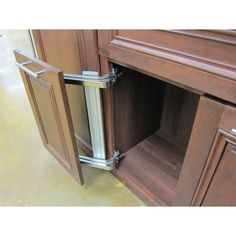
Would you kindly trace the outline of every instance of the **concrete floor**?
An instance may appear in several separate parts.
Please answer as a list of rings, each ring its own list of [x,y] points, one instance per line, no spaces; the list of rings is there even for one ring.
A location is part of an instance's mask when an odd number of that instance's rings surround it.
[[[83,169],[85,180],[85,185],[81,186],[71,177],[43,147],[23,85],[18,70],[14,64],[13,48],[18,48],[32,54],[32,47],[27,31],[20,30],[5,31],[1,30],[0,33],[0,132],[0,205],[3,206],[140,206],[144,204],[119,181],[113,175],[108,172],[84,166]]]

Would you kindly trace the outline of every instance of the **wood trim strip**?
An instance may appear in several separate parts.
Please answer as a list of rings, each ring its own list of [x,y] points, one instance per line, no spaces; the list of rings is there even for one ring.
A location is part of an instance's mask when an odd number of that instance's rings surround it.
[[[35,49],[40,60],[47,62],[46,61],[46,55],[44,49],[42,40],[40,32],[40,30],[32,30],[33,37],[34,39],[35,47],[36,47]]]
[[[106,150],[107,156],[110,157],[112,156],[115,149],[115,130],[114,125],[115,127],[114,118],[114,113],[113,94],[113,88],[107,88],[102,91],[104,119],[105,136]],[[101,56],[100,55],[101,68],[101,72],[102,74],[106,74],[110,72],[111,71],[110,67],[110,63],[108,62],[108,58]]]
[[[184,35],[195,37],[203,39],[206,39],[214,41],[236,45],[236,43],[235,39],[236,33],[235,31],[225,30],[169,30],[166,32],[171,32],[179,34]]]

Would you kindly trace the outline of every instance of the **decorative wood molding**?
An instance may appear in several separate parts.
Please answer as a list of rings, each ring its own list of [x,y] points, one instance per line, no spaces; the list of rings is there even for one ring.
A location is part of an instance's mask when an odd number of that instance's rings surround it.
[[[236,31],[230,30],[171,30],[170,32],[178,33],[179,34],[191,36],[203,39],[207,39],[209,40],[216,41],[224,43],[228,43],[234,45],[236,45],[235,36],[236,38]]]
[[[208,94],[212,95],[231,102],[236,103],[236,62],[235,58],[236,54],[236,38],[235,31],[204,31],[198,30],[194,31],[180,30],[170,30],[166,31],[160,30],[119,30],[115,31],[99,31],[99,53],[104,56],[108,57],[110,61],[138,70],[181,87],[185,86],[192,89]]]
[[[111,41],[111,45],[114,45],[120,47],[126,48],[132,50],[149,55],[150,55],[181,64],[198,69],[224,77],[231,79],[236,80],[236,68],[234,68],[230,66],[223,63],[218,63],[215,61],[207,59],[203,59],[199,57],[179,51],[168,49],[146,44],[138,41],[132,40],[128,40],[124,38],[120,37],[117,37]]]

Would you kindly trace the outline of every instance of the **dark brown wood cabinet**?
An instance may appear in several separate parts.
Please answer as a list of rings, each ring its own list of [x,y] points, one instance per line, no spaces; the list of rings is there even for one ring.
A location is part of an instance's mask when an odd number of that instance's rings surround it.
[[[114,150],[119,150],[123,155],[118,167],[111,172],[122,181],[148,205],[178,205],[182,206],[199,205],[236,205],[236,192],[232,186],[236,185],[235,133],[231,131],[236,128],[235,106],[236,102],[236,34],[234,30],[105,30],[48,30],[34,30],[33,35],[38,57],[42,60],[68,73],[80,74],[84,70],[96,71],[102,75],[110,73],[114,67],[121,73],[111,88],[100,89],[101,93],[106,155],[107,161],[113,154]],[[69,124],[74,130],[79,149],[91,156],[93,153],[84,87],[73,88],[67,84],[63,94],[68,97],[69,103],[66,113],[71,116],[73,122]],[[78,163],[71,166],[78,169]]]

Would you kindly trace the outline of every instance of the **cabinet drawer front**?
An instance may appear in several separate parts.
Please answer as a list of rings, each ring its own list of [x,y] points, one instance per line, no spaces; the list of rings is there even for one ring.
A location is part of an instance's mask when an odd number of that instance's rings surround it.
[[[17,63],[19,63],[21,69],[20,71],[26,90],[38,127],[44,146],[73,177],[77,180],[80,180],[83,184],[83,177],[79,161],[77,160],[78,154],[69,107],[67,97],[63,74],[60,70],[36,59],[28,56],[17,50],[14,51]],[[26,62],[27,65],[22,64]],[[35,72],[32,71],[39,71]]]
[[[218,131],[216,136],[212,147],[206,164],[204,168],[203,173],[200,180],[191,205],[224,206],[236,206],[236,187],[235,189],[236,181],[236,135],[232,132],[231,132],[234,127],[236,127],[236,109],[231,106],[225,106],[225,108],[219,124]]]

